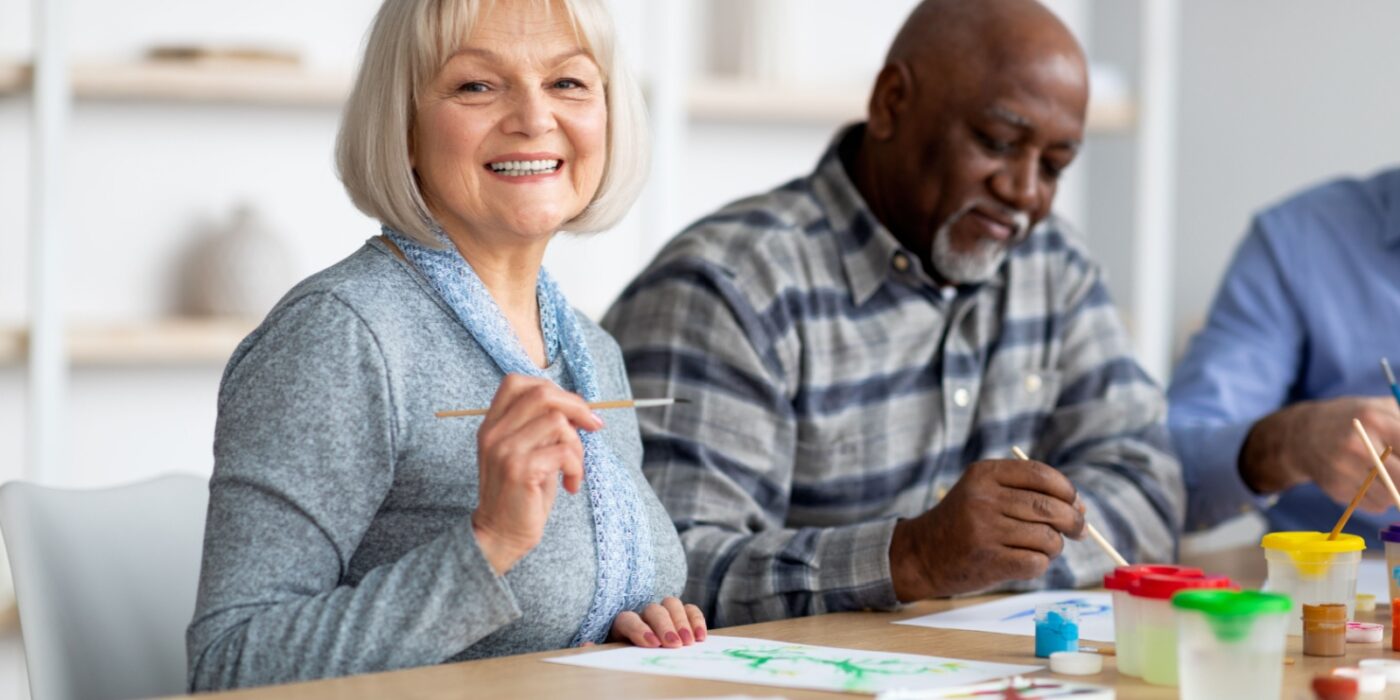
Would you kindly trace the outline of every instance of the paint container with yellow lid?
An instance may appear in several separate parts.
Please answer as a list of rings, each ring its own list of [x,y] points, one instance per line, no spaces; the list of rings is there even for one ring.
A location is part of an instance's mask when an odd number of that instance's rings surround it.
[[[1341,604],[1346,606],[1347,619],[1353,619],[1359,563],[1365,547],[1364,538],[1343,533],[1334,540],[1327,540],[1328,532],[1278,532],[1264,535],[1261,544],[1265,551],[1268,572],[1264,590],[1289,596],[1301,611],[1303,605]],[[1302,614],[1291,616],[1287,634],[1302,635]]]

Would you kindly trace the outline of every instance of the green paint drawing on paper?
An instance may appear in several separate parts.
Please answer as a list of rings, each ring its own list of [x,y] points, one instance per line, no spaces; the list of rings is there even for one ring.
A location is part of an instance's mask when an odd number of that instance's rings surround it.
[[[643,665],[669,669],[684,668],[697,662],[722,663],[727,666],[743,668],[762,675],[785,677],[794,677],[804,673],[822,669],[833,675],[846,691],[864,690],[875,678],[904,677],[958,672],[968,669],[963,662],[949,661],[931,664],[888,658],[864,659],[857,657],[823,656],[815,654],[803,647],[737,647],[724,650],[686,654],[666,654],[647,657],[642,660]]]

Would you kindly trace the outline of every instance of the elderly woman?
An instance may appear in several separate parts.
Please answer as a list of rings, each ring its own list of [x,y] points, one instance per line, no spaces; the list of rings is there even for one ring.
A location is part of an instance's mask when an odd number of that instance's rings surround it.
[[[337,142],[339,173],[357,207],[384,224],[384,235],[294,288],[230,359],[221,387],[211,494],[197,609],[188,633],[190,687],[201,690],[311,679],[611,641],[675,648],[706,637],[700,610],[675,600],[685,578],[685,561],[673,525],[640,473],[641,443],[631,411],[595,415],[585,402],[628,397],[630,392],[618,348],[609,336],[570,308],[540,262],[556,231],[597,231],[612,227],[634,200],[644,174],[646,129],[639,92],[615,56],[613,29],[599,0],[386,0],[376,19]],[[490,406],[484,418],[437,419],[440,408]]]

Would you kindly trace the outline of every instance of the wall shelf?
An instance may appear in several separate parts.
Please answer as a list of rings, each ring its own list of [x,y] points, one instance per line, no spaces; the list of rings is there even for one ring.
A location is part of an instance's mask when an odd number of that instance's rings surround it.
[[[849,86],[837,89],[810,87],[791,88],[763,82],[725,79],[692,82],[688,96],[688,113],[691,118],[704,120],[789,123],[798,122],[827,123],[852,121],[860,118],[867,112],[868,86]],[[1096,133],[1124,132],[1132,128],[1136,120],[1136,108],[1130,100],[1090,101],[1086,129]]]
[[[295,106],[340,106],[349,92],[350,75],[331,72],[316,72],[293,66],[211,62],[76,63],[71,82],[78,99],[137,100]],[[773,123],[840,123],[858,119],[865,113],[869,86],[848,86],[838,89],[810,87],[788,87],[763,82],[732,79],[711,79],[692,82],[685,99],[687,116],[695,120]],[[1136,109],[1131,101],[1095,101],[1090,104],[1087,129],[1097,133],[1122,132],[1135,126]],[[0,96],[25,94],[31,82],[28,64],[0,63]]]
[[[153,366],[219,364],[226,362],[239,342],[256,327],[257,321],[238,318],[172,318],[147,322],[124,324],[70,326],[66,338],[70,363],[85,366]],[[0,365],[11,365],[24,362],[27,354],[27,331],[21,327],[0,328]]]
[[[245,62],[213,61],[201,62],[148,61],[127,63],[78,63],[72,67],[71,86],[77,99],[138,100],[157,100],[200,103],[225,103],[277,106],[339,106],[348,94],[350,83],[349,75],[324,71],[313,71],[294,66]],[[32,72],[29,64],[0,64],[0,95],[17,95],[27,93],[32,80]]]

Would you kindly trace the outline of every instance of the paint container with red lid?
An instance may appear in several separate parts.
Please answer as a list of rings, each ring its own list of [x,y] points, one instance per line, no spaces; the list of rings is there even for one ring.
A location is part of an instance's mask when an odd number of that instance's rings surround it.
[[[1117,673],[1133,677],[1142,676],[1140,642],[1138,635],[1139,612],[1136,599],[1129,593],[1130,586],[1144,575],[1162,575],[1196,577],[1204,576],[1200,568],[1169,565],[1140,564],[1118,567],[1104,577],[1104,587],[1112,593],[1116,652]]]

